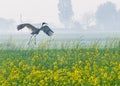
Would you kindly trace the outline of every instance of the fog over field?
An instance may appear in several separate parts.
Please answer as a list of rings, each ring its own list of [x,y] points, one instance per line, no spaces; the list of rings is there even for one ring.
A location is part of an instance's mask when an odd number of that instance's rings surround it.
[[[109,38],[120,38],[120,9],[118,8],[116,3],[108,0],[103,3],[99,4],[96,8],[96,11],[94,12],[85,12],[84,15],[81,16],[79,15],[81,18],[76,19],[75,7],[73,3],[75,3],[74,1],[70,0],[59,0],[56,6],[57,6],[58,14],[57,12],[58,19],[60,23],[59,25],[55,23],[44,21],[47,22],[49,27],[54,31],[54,35],[51,37],[49,37],[42,32],[37,36],[37,40],[39,41],[53,39],[61,41],[61,40],[65,41],[66,40],[72,41],[76,40],[78,41],[83,39],[87,41],[94,40],[103,40]],[[30,32],[26,28],[20,31],[17,31],[17,25],[21,23],[15,20],[17,19],[10,18],[0,17],[0,42],[8,41],[11,37],[14,41],[18,42],[22,42],[19,40],[26,41],[28,40],[30,36]],[[32,22],[25,20],[24,20],[26,16],[22,15],[22,23],[30,23],[34,25],[39,28],[40,27],[42,22],[37,22],[37,23],[32,21]]]

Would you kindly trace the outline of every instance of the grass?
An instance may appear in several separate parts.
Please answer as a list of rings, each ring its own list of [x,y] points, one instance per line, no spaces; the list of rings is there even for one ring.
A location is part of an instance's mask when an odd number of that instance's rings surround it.
[[[0,48],[0,85],[3,86],[119,86],[120,82],[120,71],[119,73],[120,67],[120,53],[119,55],[120,49],[120,40],[116,39],[111,42],[107,41],[105,43],[101,48],[101,42],[97,41],[95,41],[86,46],[86,45],[81,46],[83,43],[73,42],[69,42],[69,43],[65,42],[58,46],[55,43],[53,47],[53,44],[51,44],[55,42],[48,41],[41,43],[37,45],[37,48],[20,48],[16,46],[17,45],[11,42],[5,43],[4,44],[4,45],[8,44],[10,46],[7,48]],[[3,46],[3,44],[0,45]]]

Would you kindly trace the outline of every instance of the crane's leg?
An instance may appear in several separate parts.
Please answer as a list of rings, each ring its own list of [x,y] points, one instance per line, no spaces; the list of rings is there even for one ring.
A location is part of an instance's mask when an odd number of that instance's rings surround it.
[[[28,42],[28,46],[29,45],[33,36],[32,34]]]
[[[34,35],[34,43],[36,46],[36,35]]]

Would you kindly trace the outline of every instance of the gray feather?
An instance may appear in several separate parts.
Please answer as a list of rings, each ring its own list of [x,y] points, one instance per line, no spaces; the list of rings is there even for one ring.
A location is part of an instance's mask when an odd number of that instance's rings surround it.
[[[36,31],[37,29],[37,28],[30,24],[26,23],[25,24],[21,24],[17,26],[17,29],[20,30],[24,28],[25,27],[26,27],[32,31]]]
[[[52,36],[54,32],[47,26],[43,26],[42,28],[43,32],[47,34],[48,36]]]

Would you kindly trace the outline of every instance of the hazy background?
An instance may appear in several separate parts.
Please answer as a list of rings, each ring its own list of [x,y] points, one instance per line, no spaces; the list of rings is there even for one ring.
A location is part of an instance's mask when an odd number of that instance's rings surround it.
[[[15,40],[26,40],[28,39],[30,35],[27,29],[18,32],[16,28],[18,24],[23,23],[30,23],[36,26],[37,27],[41,27],[41,23],[43,22],[47,22],[49,26],[55,33],[52,38],[62,40],[62,39],[77,40],[81,40],[81,38],[83,38],[87,40],[98,39],[105,39],[110,37],[112,38],[116,37],[120,37],[120,4],[119,6],[120,0],[72,0],[8,0],[0,0],[0,42],[5,41],[11,38]],[[38,40],[43,39],[49,39],[49,37],[42,32],[41,31],[38,37],[37,36]]]

